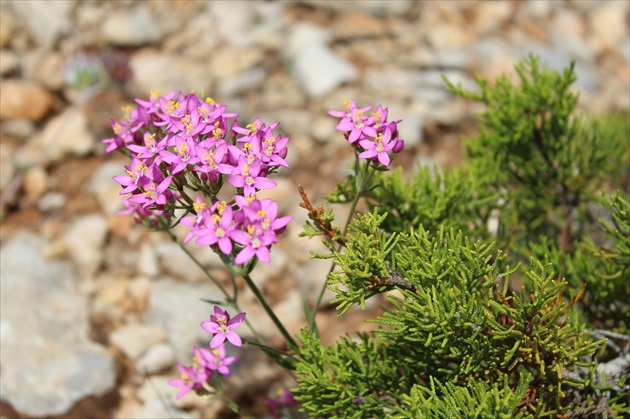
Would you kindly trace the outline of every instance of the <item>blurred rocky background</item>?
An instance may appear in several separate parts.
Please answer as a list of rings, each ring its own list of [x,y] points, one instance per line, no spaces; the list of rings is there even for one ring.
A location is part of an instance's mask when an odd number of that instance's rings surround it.
[[[321,249],[320,243],[297,237],[307,213],[299,207],[298,183],[303,185],[313,202],[319,202],[344,175],[353,151],[335,130],[335,120],[325,114],[328,109],[340,109],[344,98],[354,98],[360,106],[381,104],[390,108],[390,118],[405,120],[400,126],[406,148],[393,163],[409,170],[418,165],[455,165],[460,159],[460,138],[474,133],[475,105],[446,93],[442,75],[471,88],[475,72],[491,79],[510,70],[527,53],[538,54],[550,68],[560,69],[575,61],[583,111],[594,114],[630,108],[630,45],[627,1],[319,1],[100,1],[2,0],[0,7],[0,190],[1,244],[0,387],[2,418],[50,417],[85,418],[231,417],[221,402],[190,395],[176,402],[167,381],[176,377],[176,362],[189,363],[192,345],[207,342],[208,336],[199,327],[212,308],[200,299],[221,298],[202,273],[169,238],[134,224],[130,217],[115,215],[122,207],[113,176],[123,172],[124,157],[115,153],[106,156],[100,140],[110,136],[110,118],[122,118],[121,108],[157,89],[164,94],[173,89],[203,92],[240,114],[239,122],[261,117],[267,124],[279,120],[281,133],[290,136],[288,161],[292,167],[275,178],[279,186],[268,194],[279,201],[282,214],[296,217],[273,250],[271,265],[260,264],[252,274],[293,333],[303,327],[302,296],[313,302],[329,266],[321,261],[309,261],[309,249]],[[229,393],[256,415],[264,415],[263,399],[291,381],[254,348],[245,348],[230,380]],[[330,305],[323,305],[319,320],[326,339],[367,328],[358,309],[340,323]],[[252,295],[242,290],[242,305],[270,341],[282,344]],[[191,244],[190,248],[217,277],[227,277],[218,259],[209,251]],[[335,208],[340,219],[345,219],[345,208]],[[377,310],[377,300],[367,310]]]

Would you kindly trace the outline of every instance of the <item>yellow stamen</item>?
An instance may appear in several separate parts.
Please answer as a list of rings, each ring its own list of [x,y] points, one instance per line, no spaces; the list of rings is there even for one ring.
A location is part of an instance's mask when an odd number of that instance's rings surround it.
[[[197,202],[197,201],[193,203],[193,208],[196,213],[200,213],[202,211],[206,208],[206,204],[202,202]]]

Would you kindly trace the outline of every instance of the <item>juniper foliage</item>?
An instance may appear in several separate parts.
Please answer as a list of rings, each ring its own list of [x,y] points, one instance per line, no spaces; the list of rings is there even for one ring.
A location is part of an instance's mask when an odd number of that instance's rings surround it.
[[[370,212],[356,216],[346,233],[334,227],[334,212],[318,207],[322,220],[312,211],[304,236],[324,235],[330,253],[312,256],[333,259],[335,267],[327,277],[340,317],[355,304],[365,308],[365,300],[384,294],[383,314],[371,320],[377,327],[372,333],[343,337],[329,345],[323,345],[315,330],[302,330],[294,364],[299,385],[294,394],[312,417],[409,417],[456,418],[621,417],[630,413],[627,378],[630,370],[628,333],[630,290],[630,208],[627,197],[630,142],[627,115],[588,117],[577,114],[578,97],[570,88],[576,77],[573,64],[561,72],[546,69],[534,55],[516,65],[517,84],[505,74],[493,84],[477,76],[478,91],[469,92],[447,81],[450,92],[484,103],[487,109],[478,116],[479,135],[465,140],[466,162],[460,167],[435,173],[420,167],[406,179],[400,171],[375,173],[374,188],[363,188]],[[359,190],[355,179],[348,179],[327,197],[332,204],[354,200]],[[490,221],[498,222],[498,230],[487,228]]]

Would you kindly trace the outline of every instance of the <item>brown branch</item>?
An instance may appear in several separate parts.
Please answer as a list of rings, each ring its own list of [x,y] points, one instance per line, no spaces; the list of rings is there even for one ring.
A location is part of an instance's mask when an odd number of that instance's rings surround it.
[[[315,207],[313,207],[302,186],[298,184],[298,190],[303,201],[299,205],[307,210],[310,214],[318,230],[328,237],[328,238],[342,246],[344,246],[347,240],[335,231],[329,221],[324,219],[325,211],[323,205],[319,204]]]

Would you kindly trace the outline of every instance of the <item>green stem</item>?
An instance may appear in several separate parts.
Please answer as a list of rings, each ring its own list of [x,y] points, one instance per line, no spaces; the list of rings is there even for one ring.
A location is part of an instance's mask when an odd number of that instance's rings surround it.
[[[235,413],[242,418],[252,418],[252,416],[243,411],[240,406],[227,396],[224,391],[224,386],[222,381],[215,379],[213,384],[215,388],[215,394],[223,399],[224,403]]]
[[[233,273],[232,276],[234,287],[234,297],[232,298],[222,285],[207,271],[199,261],[182,243],[178,241],[176,236],[172,232],[168,231],[171,238],[204,273],[208,279],[210,279],[219,289],[224,294],[225,302],[239,312],[242,312],[236,300],[237,294],[237,289],[234,280]],[[262,335],[256,331],[252,324],[245,318],[245,323],[259,342],[264,342]]]
[[[248,274],[244,274],[243,277],[247,284],[250,288],[263,307],[266,312],[278,329],[285,338],[290,345],[297,347],[295,340],[291,336],[277,317],[258,288]]]
[[[368,177],[368,173],[370,166],[369,162],[365,165],[362,184],[352,202],[348,216],[343,229],[343,236],[345,237],[350,223],[352,219],[358,203],[371,179],[376,170],[373,170]],[[318,334],[315,328],[315,315],[319,309],[323,296],[327,287],[327,281],[324,281],[324,283],[320,290],[319,294],[313,309],[313,315],[309,322],[309,329]],[[334,271],[336,265],[333,261],[327,275]],[[355,158],[358,158],[355,152]]]

